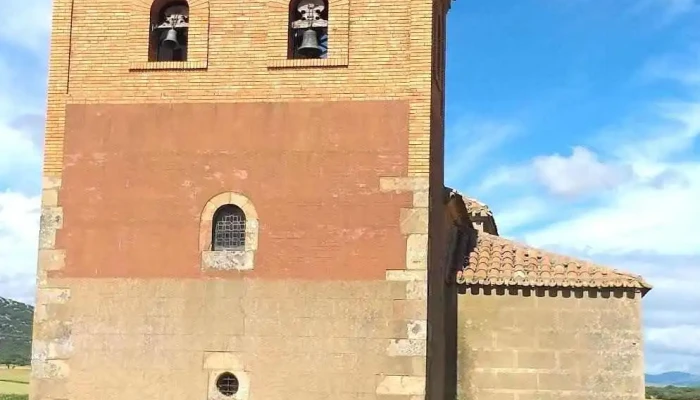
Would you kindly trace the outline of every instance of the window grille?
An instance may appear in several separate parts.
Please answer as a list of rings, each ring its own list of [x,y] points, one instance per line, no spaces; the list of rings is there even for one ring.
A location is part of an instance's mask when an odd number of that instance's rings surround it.
[[[213,226],[213,236],[212,240],[213,250],[243,250],[245,246],[246,220],[245,215],[241,209],[234,205],[226,205],[219,208],[214,215]]]
[[[216,386],[219,392],[223,395],[229,397],[234,395],[238,392],[239,386],[238,380],[235,375],[229,372],[224,372],[218,377],[216,382]]]

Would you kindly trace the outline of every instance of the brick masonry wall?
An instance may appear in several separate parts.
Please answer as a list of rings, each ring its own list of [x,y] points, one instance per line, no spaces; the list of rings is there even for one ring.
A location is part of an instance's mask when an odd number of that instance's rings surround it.
[[[138,29],[149,29],[135,13],[147,11],[145,0],[54,0],[45,143],[44,181],[33,352],[31,399],[92,398],[95,392],[110,393],[112,398],[134,398],[123,391],[132,380],[141,391],[160,398],[165,390],[175,398],[206,383],[181,384],[191,376],[168,371],[132,373],[132,365],[143,361],[151,346],[192,352],[177,360],[165,358],[175,365],[183,365],[182,358],[203,363],[189,372],[227,368],[251,369],[229,352],[220,356],[205,353],[229,347],[210,345],[182,332],[166,337],[159,332],[166,317],[186,324],[197,320],[195,311],[170,309],[201,290],[202,281],[188,286],[189,280],[173,280],[163,284],[165,312],[157,322],[137,309],[154,298],[148,281],[133,278],[122,281],[87,281],[59,278],[72,269],[71,259],[79,254],[67,253],[62,237],[71,237],[64,227],[62,180],[65,164],[82,161],[66,157],[66,106],[80,104],[271,103],[335,101],[398,100],[408,103],[407,168],[400,175],[376,176],[375,188],[384,193],[413,198],[411,203],[397,210],[396,228],[407,242],[398,251],[405,256],[405,264],[381,266],[388,270],[371,298],[398,281],[405,291],[405,302],[392,303],[394,317],[384,319],[385,303],[368,303],[367,339],[380,332],[385,354],[393,359],[396,365],[368,367],[371,371],[387,371],[374,378],[374,391],[368,398],[420,399],[425,393],[425,369],[412,364],[410,373],[392,374],[406,358],[425,358],[426,281],[428,221],[428,200],[441,201],[435,190],[429,193],[431,135],[432,39],[432,2],[421,0],[394,2],[387,0],[330,0],[331,61],[307,68],[291,68],[296,64],[279,62],[281,21],[287,22],[277,14],[286,10],[286,2],[273,1],[234,2],[230,0],[192,0],[193,35],[206,34],[192,39],[192,62],[180,65],[144,65],[148,50]],[[323,374],[327,379],[308,393],[340,393],[345,381]],[[311,328],[291,327],[298,336],[331,334],[348,327],[320,325]],[[403,320],[407,329],[389,339],[384,329],[387,321]],[[129,343],[131,350],[118,357],[108,348],[123,345],[140,334],[145,343]],[[201,326],[209,332],[228,332],[238,326],[212,322]],[[305,364],[320,370],[333,363],[328,354]],[[100,337],[110,322],[120,322],[122,330]],[[376,347],[353,347],[357,355],[375,354]],[[221,301],[235,308],[217,311],[236,314],[236,301]],[[304,286],[288,282],[301,299]],[[107,295],[113,287],[125,288],[125,294]],[[336,292],[347,291],[349,282],[337,283]],[[298,368],[300,358],[280,366]],[[342,349],[343,340],[322,349]],[[294,397],[278,387],[277,397]],[[367,375],[356,386],[367,390]],[[206,285],[208,295],[221,288]],[[287,335],[273,343],[293,341]],[[314,350],[318,340],[304,348]],[[100,372],[107,363],[115,368]],[[99,162],[99,157],[81,162]],[[402,316],[411,311],[411,320]]]
[[[551,400],[557,399],[584,400],[643,400],[644,396],[642,339],[640,315],[641,299],[638,293],[544,289],[532,290],[513,289],[513,292],[473,288],[459,298],[459,355],[460,399],[479,400]]]
[[[431,26],[432,2],[421,0],[403,2],[354,0],[350,8],[341,0],[330,0],[330,22],[350,24],[346,34],[337,39],[348,48],[349,60],[346,65],[308,68],[270,68],[271,50],[268,36],[270,7],[263,0],[244,3],[221,0],[208,2],[204,17],[208,25],[206,51],[193,53],[206,60],[207,68],[177,68],[173,70],[135,70],[130,67],[141,51],[146,62],[147,48],[141,39],[133,35],[130,13],[143,9],[143,0],[132,0],[138,7],[127,1],[55,0],[46,138],[45,174],[55,176],[62,170],[64,107],[68,103],[229,102],[365,100],[409,100],[411,109],[409,132],[409,176],[427,176],[429,169],[431,89],[436,82],[432,78],[431,55],[432,41]],[[333,20],[334,6],[348,9],[348,20]],[[284,43],[272,42],[283,51],[287,51]],[[277,7],[276,12],[285,12],[285,7]],[[330,53],[335,42],[330,36]]]

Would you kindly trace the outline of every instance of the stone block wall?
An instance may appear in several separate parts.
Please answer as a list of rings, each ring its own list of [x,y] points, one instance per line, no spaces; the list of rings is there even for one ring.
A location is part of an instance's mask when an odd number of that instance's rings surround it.
[[[644,400],[642,336],[640,316],[641,294],[632,292],[612,291],[545,289],[492,289],[474,287],[459,297],[459,400],[552,400],[556,399],[583,400]]]
[[[165,398],[179,400],[221,398],[213,383],[221,372],[230,371],[239,379],[239,388],[233,399],[353,399],[376,400],[382,399],[409,400],[423,398],[425,387],[425,284],[417,281],[334,282],[284,281],[273,282],[256,279],[226,280],[60,279],[55,282],[71,289],[69,298],[63,300],[66,313],[63,318],[71,320],[70,357],[61,363],[62,371],[36,381],[35,398],[104,399]]]

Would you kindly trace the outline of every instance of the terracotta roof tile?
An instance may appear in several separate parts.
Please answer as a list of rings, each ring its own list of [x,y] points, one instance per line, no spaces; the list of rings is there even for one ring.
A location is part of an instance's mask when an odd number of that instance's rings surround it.
[[[478,232],[477,244],[466,258],[462,271],[458,272],[457,282],[461,283],[486,285],[566,287],[615,288],[627,287],[648,290],[652,287],[639,276],[592,264],[589,262],[547,252],[483,232]]]
[[[470,215],[475,216],[492,217],[493,213],[492,212],[487,205],[482,203],[477,200],[463,196],[462,196],[466,204],[467,209]]]
[[[471,216],[494,217],[492,212],[487,205],[477,200],[464,195],[456,190],[451,188],[445,187],[446,190],[462,198],[469,214]]]

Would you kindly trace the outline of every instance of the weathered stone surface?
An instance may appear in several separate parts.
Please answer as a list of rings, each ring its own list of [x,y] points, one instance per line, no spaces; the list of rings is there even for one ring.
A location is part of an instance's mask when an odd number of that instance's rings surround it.
[[[39,238],[39,249],[53,249],[55,245],[56,235],[56,230],[62,228],[63,222],[63,210],[59,207],[44,207],[41,211]]]
[[[410,234],[407,239],[406,260],[406,268],[410,270],[422,270],[427,269],[428,247],[428,234]]]
[[[57,306],[69,308],[72,321],[67,330],[51,323],[37,325],[37,334],[51,339],[35,341],[35,363],[64,358],[70,368],[70,388],[86,387],[76,399],[86,399],[90,394],[107,393],[116,398],[126,398],[138,392],[149,393],[151,387],[183,387],[185,394],[208,393],[214,399],[218,394],[212,391],[212,379],[224,370],[234,372],[242,385],[264,381],[262,392],[268,397],[277,397],[291,391],[304,398],[339,393],[338,398],[375,396],[384,376],[407,376],[414,377],[392,388],[406,395],[422,396],[424,382],[427,322],[403,317],[411,309],[424,307],[425,301],[395,299],[397,289],[405,296],[407,282],[375,281],[271,281],[243,278],[234,280],[104,279],[70,279],[63,282],[70,286],[70,300]],[[130,384],[120,391],[110,385],[116,375]],[[56,376],[59,372],[47,371],[44,375]],[[185,398],[182,393],[173,393],[174,398]]]
[[[427,282],[423,280],[412,280],[406,283],[406,299],[417,299],[415,300],[423,299],[427,299]]]
[[[32,358],[37,361],[56,360],[68,360],[73,355],[74,348],[71,336],[67,336],[62,338],[58,338],[51,340],[34,340],[32,346]]]
[[[41,201],[42,207],[51,207],[58,206],[58,189],[44,189],[42,192]]]
[[[386,279],[390,281],[427,281],[427,272],[423,270],[390,270],[386,272]]]
[[[419,376],[384,376],[377,387],[376,393],[386,395],[420,395],[425,393],[425,377]]]
[[[391,341],[387,350],[387,354],[390,356],[422,356],[426,355],[426,339],[400,339],[398,340],[391,340]]]
[[[427,339],[427,320],[410,320],[407,325],[407,337],[410,339]]]
[[[403,234],[428,234],[428,226],[429,214],[427,208],[411,208],[409,209],[401,209],[400,220],[400,229]]]
[[[69,288],[60,288],[51,287],[47,288],[41,288],[37,289],[36,294],[37,294],[36,299],[37,304],[63,304],[70,301],[71,293]]]
[[[61,186],[61,179],[60,177],[48,176],[43,176],[42,179],[42,187],[44,190],[48,190],[59,189]]]
[[[380,177],[380,190],[387,192],[394,191],[398,192],[411,191],[409,192],[426,191],[429,189],[429,179],[424,177]]]
[[[517,394],[517,399],[644,399],[643,364],[638,307],[639,298],[609,298],[605,303],[606,307],[593,308],[602,304],[597,297],[570,296],[556,289],[538,291],[534,296],[523,296],[520,291],[474,291],[459,297],[459,360],[460,392],[464,397],[477,400],[497,398],[511,398]],[[625,319],[623,324],[612,323],[618,319]],[[602,324],[602,318],[609,318],[608,322]]]
[[[241,361],[242,354],[239,354],[231,352],[212,352],[208,351],[204,353],[203,368],[213,370],[243,370],[244,367]]]
[[[254,252],[250,251],[202,251],[202,268],[205,270],[212,269],[210,270],[229,271],[236,270],[243,271],[252,270],[254,267]]]
[[[43,379],[66,379],[70,373],[70,367],[68,362],[64,360],[58,360],[32,359],[32,378]]]
[[[429,207],[429,193],[426,189],[425,191],[415,191],[413,195],[413,207],[420,207],[425,208]]]
[[[63,269],[65,266],[65,250],[43,249],[39,249],[38,260],[39,269],[43,271],[54,271]]]

